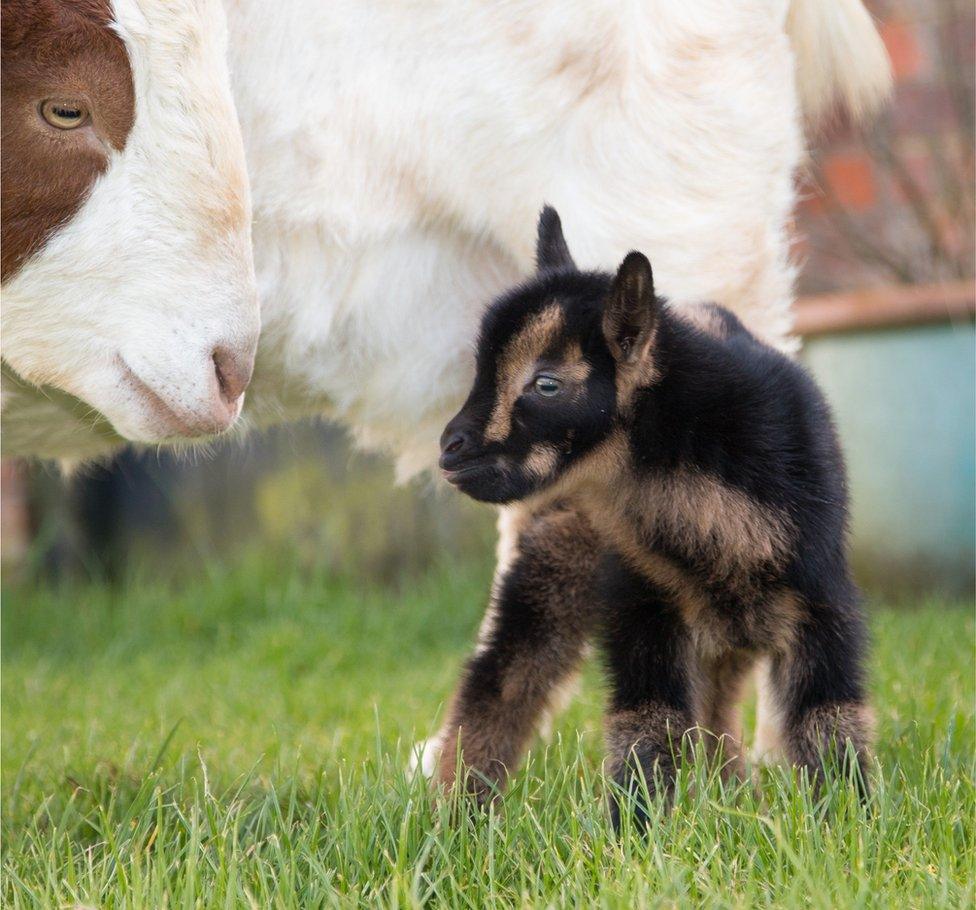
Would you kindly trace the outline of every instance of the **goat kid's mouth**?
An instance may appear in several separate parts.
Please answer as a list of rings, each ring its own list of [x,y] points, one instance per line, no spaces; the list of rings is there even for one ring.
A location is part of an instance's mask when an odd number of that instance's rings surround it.
[[[498,468],[497,459],[490,456],[480,456],[448,468],[442,468],[442,474],[446,481],[455,486],[459,486],[465,481],[489,470]]]
[[[530,491],[525,479],[518,470],[502,456],[482,456],[442,470],[443,476],[451,485],[464,494],[477,501],[493,504],[503,504],[518,500]]]

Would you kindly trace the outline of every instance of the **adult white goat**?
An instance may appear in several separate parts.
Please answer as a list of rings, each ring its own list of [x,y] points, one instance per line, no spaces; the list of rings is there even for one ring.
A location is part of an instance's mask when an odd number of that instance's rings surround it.
[[[239,0],[227,6],[229,61],[225,59],[224,15],[213,0],[11,1],[3,17],[4,453],[78,457],[109,450],[126,439],[152,443],[225,429],[238,412],[256,330],[243,158],[245,150],[253,205],[253,238],[264,331],[245,418],[260,424],[316,412],[340,418],[368,442],[389,447],[405,472],[426,465],[435,452],[438,431],[469,380],[463,351],[485,300],[530,266],[533,221],[544,200],[559,206],[581,265],[608,265],[633,246],[650,251],[661,290],[676,301],[712,299],[731,307],[762,335],[787,344],[793,274],[788,255],[794,172],[802,155],[800,99],[810,120],[838,99],[857,113],[872,107],[888,90],[888,65],[879,40],[859,0],[727,0],[628,2],[341,2]]]

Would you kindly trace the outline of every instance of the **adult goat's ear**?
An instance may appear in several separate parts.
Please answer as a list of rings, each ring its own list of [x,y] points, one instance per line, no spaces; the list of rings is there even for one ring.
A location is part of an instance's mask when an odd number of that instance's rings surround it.
[[[604,335],[611,352],[619,363],[635,363],[645,356],[652,343],[659,305],[654,290],[652,269],[649,261],[641,252],[631,252],[625,257],[614,279],[605,305],[602,323]]]
[[[555,209],[548,205],[543,208],[539,218],[537,232],[536,259],[538,273],[555,270],[575,269],[576,265],[572,258],[563,235],[561,221]]]

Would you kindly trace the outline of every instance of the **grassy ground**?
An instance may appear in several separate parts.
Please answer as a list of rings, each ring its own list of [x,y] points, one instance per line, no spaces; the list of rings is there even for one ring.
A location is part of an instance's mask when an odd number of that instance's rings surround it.
[[[971,605],[931,602],[906,611],[874,607],[872,680],[880,732],[873,802],[866,813],[842,790],[818,801],[783,771],[764,772],[760,786],[727,791],[709,777],[682,778],[674,813],[660,819],[648,840],[609,834],[600,771],[600,685],[592,669],[583,696],[560,723],[552,746],[536,748],[497,814],[455,819],[402,771],[413,741],[428,734],[474,633],[489,573],[487,566],[444,569],[397,592],[366,589],[264,559],[181,584],[133,583],[114,593],[98,586],[9,589],[3,603],[2,780],[3,906],[175,907],[440,906],[646,906],[959,907],[974,902],[973,623]]]

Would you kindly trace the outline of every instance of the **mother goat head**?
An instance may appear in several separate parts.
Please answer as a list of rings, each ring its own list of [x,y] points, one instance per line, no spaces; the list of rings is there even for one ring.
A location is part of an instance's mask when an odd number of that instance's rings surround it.
[[[3,354],[6,378],[61,390],[76,398],[75,413],[102,426],[102,436],[152,443],[219,433],[236,421],[251,374],[259,327],[250,234],[250,199],[241,138],[228,81],[224,16],[217,3],[164,0],[10,0],[4,3],[2,49]]]

